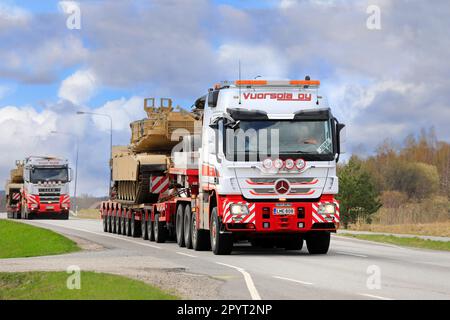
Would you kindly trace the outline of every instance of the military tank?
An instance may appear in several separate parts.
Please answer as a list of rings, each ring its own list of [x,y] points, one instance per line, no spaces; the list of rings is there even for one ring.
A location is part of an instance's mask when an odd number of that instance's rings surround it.
[[[167,98],[161,98],[159,107],[155,105],[155,98],[146,98],[144,102],[144,109],[147,115],[146,119],[135,121],[130,124],[131,132],[130,146],[113,146],[111,164],[113,183],[111,197],[118,202],[130,204],[153,203],[157,201],[160,193],[152,193],[152,180],[160,180],[165,177],[171,161],[170,156],[172,148],[181,141],[177,137],[176,130],[182,129],[184,133],[193,134],[196,118],[193,114],[183,110],[179,106],[174,109],[172,105],[172,100]]]

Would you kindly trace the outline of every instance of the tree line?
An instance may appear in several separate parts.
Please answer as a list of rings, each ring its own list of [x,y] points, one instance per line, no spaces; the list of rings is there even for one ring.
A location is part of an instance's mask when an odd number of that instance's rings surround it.
[[[372,223],[373,215],[383,207],[398,209],[408,205],[434,201],[438,195],[441,202],[445,199],[447,203],[450,196],[450,143],[438,140],[434,128],[422,129],[418,135],[408,135],[401,144],[397,144],[390,140],[386,140],[378,147],[373,155],[363,158],[353,155],[347,163],[338,167],[338,175],[340,179],[340,192],[338,197],[341,207],[341,219],[344,227],[362,218],[368,223]],[[448,217],[448,206],[443,205]],[[428,213],[423,211],[423,215]]]

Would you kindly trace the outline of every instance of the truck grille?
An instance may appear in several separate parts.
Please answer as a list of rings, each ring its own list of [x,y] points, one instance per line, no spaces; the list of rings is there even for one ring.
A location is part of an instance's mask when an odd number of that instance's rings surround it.
[[[41,203],[47,203],[45,204],[55,203],[59,203],[60,197],[60,193],[61,189],[59,188],[47,188],[43,189],[39,189],[39,195]]]

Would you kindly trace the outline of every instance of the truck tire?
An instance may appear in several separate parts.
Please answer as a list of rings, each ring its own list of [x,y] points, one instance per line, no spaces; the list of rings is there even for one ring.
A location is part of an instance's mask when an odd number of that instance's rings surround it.
[[[123,215],[121,218],[120,216],[121,231],[121,235],[126,235],[126,226],[125,219],[126,219]]]
[[[130,220],[130,218],[126,218],[128,217],[124,218],[125,220],[125,226],[124,235],[129,236],[131,235]]]
[[[192,211],[191,213],[191,207],[188,203],[185,207],[184,214],[184,239],[185,245],[187,249],[192,249],[192,245],[191,220]]]
[[[116,224],[117,216],[112,216],[111,218],[112,222],[111,220],[112,228],[112,233],[115,234],[117,233],[117,229]]]
[[[121,234],[121,224],[120,217],[119,215],[115,217],[116,232],[117,234]]]
[[[294,236],[289,236],[285,241],[284,246],[285,250],[301,250],[303,247],[303,239],[301,236],[297,235],[292,235]]]
[[[135,238],[139,237],[141,236],[140,231],[141,231],[140,222],[135,219],[135,214],[132,214],[132,218],[130,220],[130,226],[131,236]]]
[[[103,217],[103,231],[106,232],[107,232],[107,217],[105,214]]]
[[[196,214],[192,214],[191,217],[191,234],[192,246],[195,251],[203,251],[210,250],[210,238],[208,233],[206,230],[202,230],[197,228],[197,218]]]
[[[149,241],[153,242],[155,241],[154,232],[154,223],[155,222],[151,221],[151,216],[149,216],[149,220],[147,224],[147,228],[148,238]]]
[[[231,234],[220,233],[220,223],[217,212],[217,207],[214,207],[211,214],[210,228],[210,232],[211,248],[215,255],[228,255],[232,252],[233,246],[233,239]]]
[[[330,241],[330,232],[326,231],[321,231],[323,232],[314,232],[307,235],[306,240],[307,248],[309,253],[312,254],[325,254],[328,252]]]
[[[167,231],[164,224],[163,223],[159,221],[159,214],[155,214],[155,220],[153,224],[154,228],[153,227],[155,240],[158,243],[163,243],[166,241],[167,235]]]
[[[111,223],[111,216],[108,215],[107,218],[107,232],[110,233],[112,232]]]
[[[185,208],[184,204],[179,204],[177,208],[176,215],[176,240],[179,247],[184,247],[185,245],[184,230],[184,208]]]
[[[147,240],[148,240],[148,231],[147,220],[146,222],[144,214],[142,214],[141,227],[141,233],[142,239]]]

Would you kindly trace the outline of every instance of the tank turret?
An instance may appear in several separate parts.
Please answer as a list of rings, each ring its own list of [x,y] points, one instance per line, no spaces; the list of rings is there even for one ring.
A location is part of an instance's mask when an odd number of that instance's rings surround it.
[[[173,148],[179,141],[178,136],[194,133],[196,119],[194,115],[178,107],[173,108],[171,99],[161,97],[159,106],[155,106],[155,98],[146,98],[144,102],[144,109],[147,115],[146,119],[135,121],[130,124],[131,132],[131,142],[129,146],[114,146],[112,154],[112,158],[113,198],[124,203],[152,203],[157,201],[159,193],[151,194],[151,179],[160,176],[164,176],[170,164],[170,155]]]

